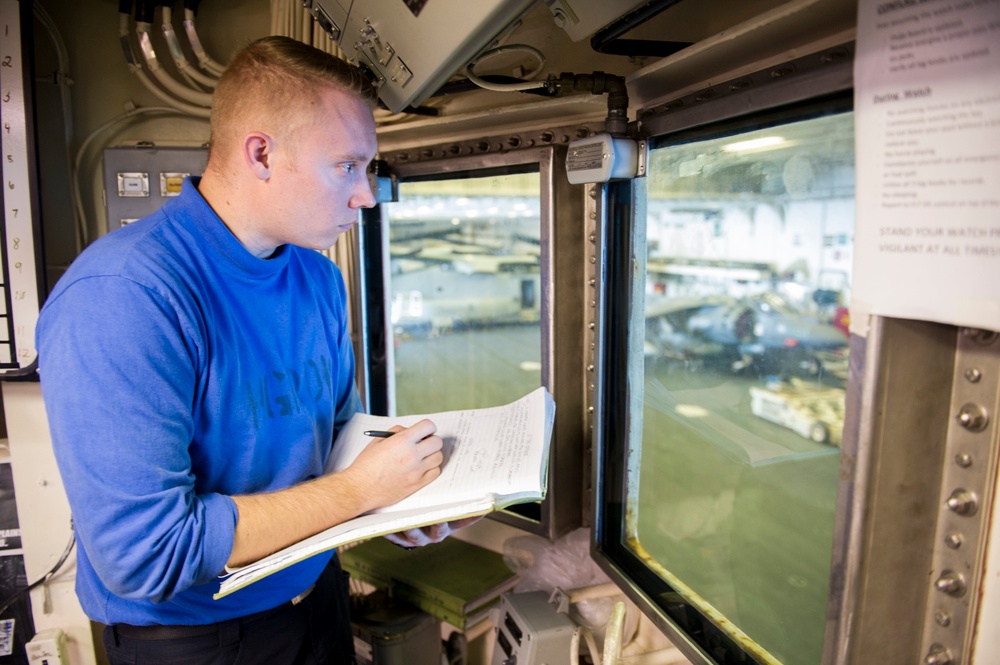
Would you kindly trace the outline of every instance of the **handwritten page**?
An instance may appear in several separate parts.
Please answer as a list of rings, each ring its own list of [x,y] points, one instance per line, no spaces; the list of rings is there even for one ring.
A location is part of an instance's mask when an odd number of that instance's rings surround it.
[[[544,467],[540,448],[532,443],[537,439],[537,432],[543,431],[546,417],[544,401],[537,399],[526,399],[502,406],[491,408],[399,417],[385,417],[360,414],[351,420],[338,437],[327,471],[334,472],[347,468],[371,440],[362,433],[366,430],[386,428],[396,424],[408,427],[425,418],[433,421],[443,442],[444,461],[441,476],[432,483],[394,505],[374,511],[380,514],[439,504],[442,500],[459,501],[483,497],[484,478],[489,478],[489,488],[494,494],[503,495],[520,492],[528,488],[541,489],[540,467]]]

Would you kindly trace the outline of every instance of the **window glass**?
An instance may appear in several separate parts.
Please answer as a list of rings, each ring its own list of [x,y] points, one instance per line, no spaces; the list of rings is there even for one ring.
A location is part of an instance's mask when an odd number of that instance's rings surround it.
[[[641,464],[629,464],[627,546],[688,601],[720,626],[768,662],[805,665],[820,663],[827,602],[844,409],[854,216],[853,119],[848,112],[731,135],[660,145],[651,152],[647,185],[645,321]]]
[[[389,232],[390,272],[387,288],[393,337],[394,375],[396,414],[410,414],[494,406],[511,402],[541,385],[540,180],[538,172],[482,177],[456,177],[444,180],[401,182],[399,202],[386,205]]]

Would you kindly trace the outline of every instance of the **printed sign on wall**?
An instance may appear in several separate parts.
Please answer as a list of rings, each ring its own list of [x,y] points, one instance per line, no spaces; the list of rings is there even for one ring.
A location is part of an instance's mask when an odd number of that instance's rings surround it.
[[[855,75],[857,170],[857,215],[852,327],[863,335],[868,313],[1000,330],[1000,64],[1000,0],[861,0],[859,7]]]

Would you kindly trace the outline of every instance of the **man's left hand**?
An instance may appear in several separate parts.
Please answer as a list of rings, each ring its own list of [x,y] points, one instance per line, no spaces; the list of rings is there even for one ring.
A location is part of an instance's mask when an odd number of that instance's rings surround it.
[[[440,542],[448,536],[458,530],[479,521],[483,516],[477,516],[459,520],[437,524],[386,535],[386,539],[395,544],[405,548],[412,548]]]

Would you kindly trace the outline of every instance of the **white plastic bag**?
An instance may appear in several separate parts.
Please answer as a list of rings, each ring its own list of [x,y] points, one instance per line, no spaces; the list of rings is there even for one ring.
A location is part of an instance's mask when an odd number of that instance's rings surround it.
[[[505,542],[503,555],[506,564],[522,578],[513,591],[522,592],[542,590],[552,593],[557,587],[572,598],[573,592],[610,583],[610,579],[590,556],[590,530],[581,528],[571,532],[554,542],[533,535],[510,538]],[[591,631],[598,645],[602,649],[606,626],[616,601],[624,600],[624,595],[615,590],[611,595],[588,598],[571,603],[568,614],[573,621]],[[638,609],[626,600],[627,609],[621,644],[628,644],[636,632],[638,621]]]

